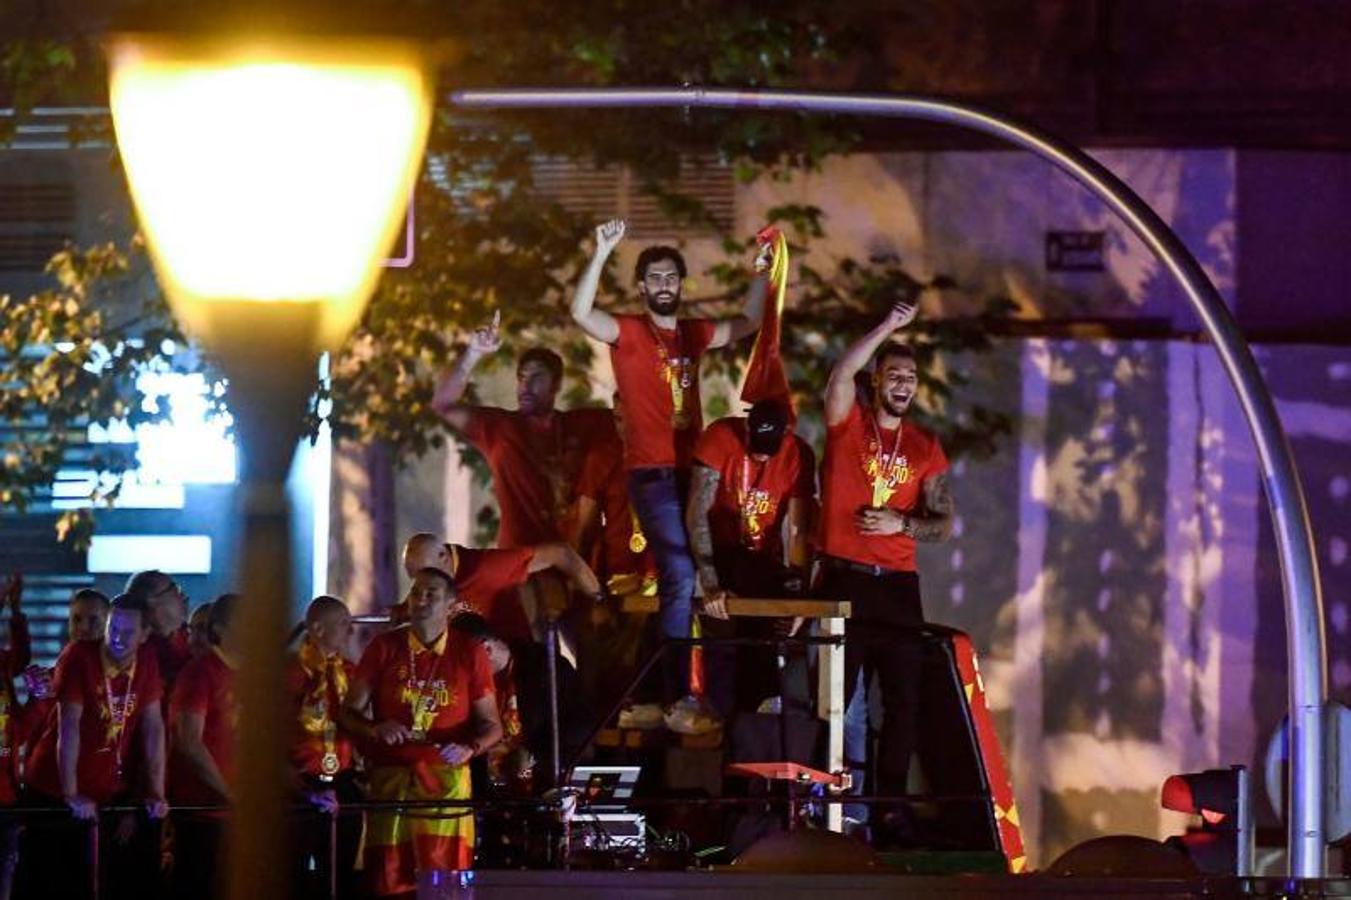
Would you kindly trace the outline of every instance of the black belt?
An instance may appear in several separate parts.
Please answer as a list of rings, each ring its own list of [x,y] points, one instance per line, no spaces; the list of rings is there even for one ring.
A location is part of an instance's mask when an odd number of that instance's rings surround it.
[[[875,564],[868,564],[835,557],[825,557],[825,564],[830,568],[851,571],[876,577],[909,574],[907,570],[901,570],[889,568]]]

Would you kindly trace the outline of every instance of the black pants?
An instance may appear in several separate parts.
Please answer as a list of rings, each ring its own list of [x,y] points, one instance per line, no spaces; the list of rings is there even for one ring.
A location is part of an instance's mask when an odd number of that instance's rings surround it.
[[[708,644],[704,651],[707,694],[709,701],[724,719],[730,719],[734,713],[754,712],[764,699],[781,693],[776,648],[771,645]],[[779,598],[790,596],[785,585],[793,573],[767,556],[734,548],[715,551],[714,562],[720,585],[739,597]],[[775,618],[739,617],[723,621],[704,616],[700,620],[706,636],[766,639],[775,637]],[[806,669],[792,664],[801,655],[789,649],[789,670]]]
[[[92,897],[94,870],[94,825],[71,818],[63,802],[30,793],[22,799],[24,806],[48,806],[53,812],[29,816],[23,833],[14,896],[18,900],[74,899]],[[99,818],[97,851],[100,896],[104,898],[160,898],[163,894],[160,860],[161,823],[141,813],[103,814]],[[129,805],[131,801],[119,799],[111,803]]]
[[[172,897],[176,900],[217,900],[226,896],[224,857],[227,819],[220,813],[181,813],[173,816],[174,838],[174,865],[172,883]]]
[[[875,673],[879,682],[883,713],[878,759],[874,761],[877,774],[876,792],[881,795],[898,795],[906,792],[910,759],[916,747],[923,641],[913,628],[923,624],[918,574],[914,572],[894,572],[878,575],[852,570],[828,561],[818,592],[821,597],[849,601],[853,611],[846,623],[845,671],[846,709],[853,696],[861,669],[866,687]]]
[[[293,865],[293,898],[329,898],[330,872],[336,876],[337,898],[352,898],[360,895],[355,868],[363,824],[361,811],[344,811],[341,807],[364,799],[351,770],[337,774],[331,784],[308,778],[308,788],[313,791],[333,789],[341,806],[336,820],[317,810],[297,815],[292,822],[291,858]],[[305,797],[295,797],[297,805],[309,804]]]

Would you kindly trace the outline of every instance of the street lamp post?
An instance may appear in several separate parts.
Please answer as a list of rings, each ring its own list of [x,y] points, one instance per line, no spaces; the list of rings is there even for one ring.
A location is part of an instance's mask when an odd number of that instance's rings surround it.
[[[140,33],[114,36],[109,42],[110,102],[117,142],[159,282],[183,325],[218,361],[229,382],[229,402],[243,448],[243,546],[237,687],[241,713],[236,750],[239,761],[228,846],[230,896],[242,900],[285,896],[289,879],[285,854],[285,754],[289,732],[283,699],[283,650],[291,603],[290,515],[283,483],[301,430],[304,402],[315,386],[317,355],[338,345],[359,318],[401,222],[426,142],[432,103],[430,68],[419,46],[404,40],[316,36],[296,38]]]

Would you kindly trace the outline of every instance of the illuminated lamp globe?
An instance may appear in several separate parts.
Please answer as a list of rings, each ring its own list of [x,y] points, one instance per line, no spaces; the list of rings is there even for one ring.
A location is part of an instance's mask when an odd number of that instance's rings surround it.
[[[108,44],[111,114],[133,201],[160,283],[182,325],[220,354],[249,357],[284,346],[307,353],[337,346],[359,319],[402,222],[425,147],[432,107],[433,79],[421,46],[401,39],[320,38],[259,38],[244,42],[216,37],[131,34],[114,36]],[[285,332],[260,341],[260,329]]]

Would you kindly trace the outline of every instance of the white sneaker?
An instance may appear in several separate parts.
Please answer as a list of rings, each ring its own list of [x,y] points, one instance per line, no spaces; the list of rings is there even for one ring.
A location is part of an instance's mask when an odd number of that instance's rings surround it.
[[[621,710],[618,717],[618,728],[629,730],[655,730],[661,728],[664,723],[663,711],[660,705],[655,703],[635,704]]]
[[[705,734],[720,729],[722,725],[720,716],[701,698],[688,695],[675,703],[667,710],[664,719],[667,728],[676,733],[690,735]]]

